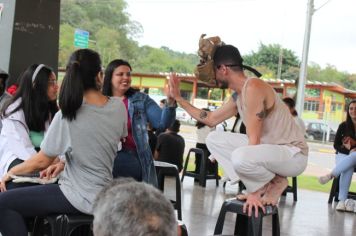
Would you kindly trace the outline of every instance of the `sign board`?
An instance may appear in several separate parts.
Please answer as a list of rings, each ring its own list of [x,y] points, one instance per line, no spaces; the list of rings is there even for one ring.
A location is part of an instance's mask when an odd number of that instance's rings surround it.
[[[325,107],[324,111],[328,113],[331,112],[331,97],[330,96],[326,96],[324,102],[325,100]]]
[[[75,29],[74,38],[74,46],[78,48],[88,48],[89,38],[89,32],[81,29]]]

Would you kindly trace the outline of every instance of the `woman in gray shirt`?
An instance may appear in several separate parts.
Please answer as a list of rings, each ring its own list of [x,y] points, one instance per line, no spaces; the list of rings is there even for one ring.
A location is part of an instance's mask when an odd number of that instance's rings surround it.
[[[43,216],[56,213],[73,214],[84,213],[91,214],[93,201],[100,190],[112,180],[112,173],[113,163],[120,139],[127,135],[126,125],[127,119],[125,106],[120,99],[106,97],[99,92],[102,79],[101,62],[98,53],[88,49],[81,49],[72,54],[67,65],[67,70],[61,88],[59,99],[59,104],[61,111],[57,112],[41,145],[41,151],[29,159],[8,171],[1,181],[0,206],[0,231],[3,236],[13,235],[22,236],[27,236],[27,229],[24,221],[25,217]],[[55,184],[27,187],[6,191],[5,183],[10,180],[12,175],[24,174],[44,169],[50,165],[57,156],[68,152],[65,168],[59,179],[59,185]]]

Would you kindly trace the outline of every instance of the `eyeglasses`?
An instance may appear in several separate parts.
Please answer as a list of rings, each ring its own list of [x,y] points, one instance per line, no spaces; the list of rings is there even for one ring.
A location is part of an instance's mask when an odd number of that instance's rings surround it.
[[[58,85],[58,81],[56,80],[49,80],[48,82],[48,86],[54,86]]]
[[[122,76],[126,75],[127,77],[131,77],[131,72],[121,72],[117,73],[118,76]]]
[[[237,64],[222,64],[215,67],[219,70],[221,67],[223,65],[227,67],[240,66]]]

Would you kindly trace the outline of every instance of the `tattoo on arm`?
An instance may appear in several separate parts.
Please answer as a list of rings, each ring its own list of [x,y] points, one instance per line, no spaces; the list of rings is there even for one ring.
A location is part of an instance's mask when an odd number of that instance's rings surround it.
[[[202,110],[199,116],[201,118],[199,119],[203,119],[207,118],[208,114],[207,111],[203,110]]]
[[[260,120],[263,120],[267,115],[267,105],[265,99],[263,102],[263,107],[262,112],[261,110],[258,114],[257,112],[256,115]]]

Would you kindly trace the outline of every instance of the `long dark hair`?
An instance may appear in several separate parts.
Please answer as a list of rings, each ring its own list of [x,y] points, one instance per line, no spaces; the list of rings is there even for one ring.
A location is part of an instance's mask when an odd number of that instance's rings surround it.
[[[297,116],[298,114],[296,110],[295,109],[296,104],[294,100],[295,99],[293,99],[289,97],[285,97],[283,100],[284,103],[291,109],[293,109],[292,114],[293,116]]]
[[[127,61],[120,59],[116,59],[112,61],[111,61],[106,68],[104,76],[104,81],[103,86],[102,93],[107,96],[113,96],[112,89],[112,76],[115,69],[120,66],[128,66],[132,72],[132,68],[131,66]],[[129,97],[138,91],[140,90],[138,90],[131,87],[125,92],[124,96]]]
[[[346,133],[351,136],[354,137],[356,136],[354,123],[353,122],[349,112],[349,108],[351,104],[356,103],[356,99],[352,100],[351,100],[347,107],[347,111],[346,124]]]
[[[59,105],[62,111],[63,117],[70,120],[70,121],[76,118],[76,112],[82,106],[84,92],[90,89],[99,91],[100,89],[97,85],[96,79],[98,74],[101,70],[101,61],[100,57],[98,53],[92,50],[88,49],[81,49],[74,52],[70,57],[68,63],[66,67],[66,73],[63,80],[61,87],[59,99]]]
[[[48,82],[51,75],[53,71],[49,66],[43,65],[33,64],[26,69],[22,74],[18,80],[19,81],[19,85],[15,94],[3,108],[1,112],[2,117],[7,117],[12,114],[22,109],[24,113],[26,123],[30,131],[40,132],[45,130],[45,124],[58,110],[56,100],[50,102],[47,94],[48,88]],[[6,113],[7,108],[19,98],[21,98],[20,104],[8,113]]]

